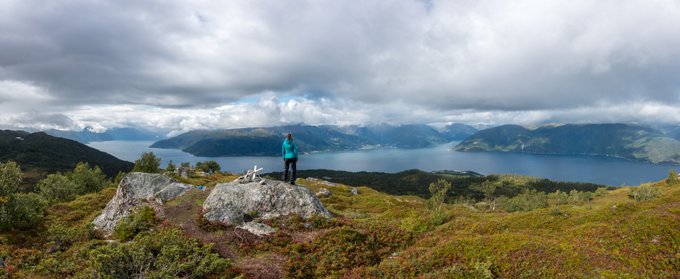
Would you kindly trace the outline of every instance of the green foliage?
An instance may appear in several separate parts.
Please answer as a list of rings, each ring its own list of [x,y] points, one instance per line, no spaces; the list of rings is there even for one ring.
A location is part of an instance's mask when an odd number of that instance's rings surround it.
[[[118,185],[123,178],[128,174],[124,172],[118,172],[118,173],[115,177],[113,181],[114,181],[114,185]]]
[[[429,219],[423,218],[424,213],[414,210],[409,210],[405,215],[400,222],[400,227],[405,230],[415,232],[424,232],[429,230],[432,228],[432,224]]]
[[[571,190],[569,194],[569,199],[570,203],[574,204],[578,204],[583,202],[587,202],[591,200],[593,196],[593,193],[589,192],[583,192],[575,190]]]
[[[669,172],[669,174],[666,180],[666,184],[669,185],[675,185],[679,183],[680,183],[680,181],[678,177],[678,173],[673,169],[672,168]]]
[[[658,197],[659,195],[659,189],[648,185],[639,185],[641,186],[633,187],[629,187],[628,197],[638,202],[654,199]]]
[[[594,194],[595,197],[604,197],[608,195],[609,193],[609,192],[606,188],[602,187],[596,190]]]
[[[97,215],[101,214],[102,210],[115,194],[117,189],[113,187],[107,187],[98,192],[84,195],[78,197],[74,200],[69,202],[55,204],[48,208],[48,215],[47,226],[58,225],[63,225],[67,227],[75,227],[89,224]]]
[[[0,229],[4,229],[11,226],[12,213],[12,205],[10,204],[12,197],[17,191],[22,178],[22,173],[18,165],[12,161],[0,163]]]
[[[430,210],[430,223],[435,226],[442,224],[446,221],[447,217],[442,207],[447,197],[448,193],[451,188],[451,183],[443,179],[440,179],[435,182],[431,183],[428,188],[430,192],[431,197],[428,201],[428,206]]]
[[[511,198],[503,197],[497,200],[507,212],[522,211],[530,211],[535,209],[547,207],[549,205],[582,204],[580,203],[588,202],[593,199],[594,193],[585,191],[571,190],[568,194],[559,190],[547,194],[533,190],[530,190]],[[606,195],[606,188],[600,188]]]
[[[17,193],[19,185],[21,181],[22,173],[18,165],[14,162],[0,163],[0,229],[14,228],[17,229],[27,229],[33,227],[42,221],[47,205],[47,201],[37,194],[33,193]]]
[[[548,203],[547,195],[545,193],[534,190],[528,190],[512,198],[506,198],[498,201],[502,208],[508,212],[521,211],[530,211],[535,209],[547,207]]]
[[[429,206],[431,210],[438,209],[442,206],[451,187],[451,183],[443,179],[440,179],[435,182],[431,183],[428,187],[430,193],[430,197],[428,206]]]
[[[41,222],[44,216],[46,207],[47,207],[48,203],[41,195],[34,193],[17,193],[12,196],[10,204],[11,212],[11,224],[13,228],[20,229],[29,229],[34,227]]]
[[[215,172],[220,171],[221,167],[220,166],[217,162],[213,160],[208,160],[210,161],[201,162],[197,162],[196,164],[196,168],[211,174]]]
[[[176,165],[171,161],[173,160],[170,160],[167,165],[165,170],[169,172],[174,172],[176,169]]]
[[[56,174],[51,174],[39,182],[37,186],[41,195],[51,203],[70,201],[74,199],[80,194],[84,193],[84,189],[83,185],[80,185],[69,179],[67,176],[60,173],[54,173]]]
[[[50,244],[57,250],[64,250],[72,246],[73,244],[84,241],[94,238],[94,229],[90,223],[74,226],[68,226],[60,224],[51,224],[45,233],[45,236]]]
[[[144,152],[138,160],[136,160],[132,171],[138,172],[155,173],[159,172],[160,164],[160,159],[152,152]]]
[[[488,201],[492,200],[496,197],[495,196],[496,189],[502,186],[502,182],[498,181],[493,182],[489,180],[485,181],[480,184],[474,184],[470,187],[473,189],[480,191],[484,194],[484,198]]]
[[[85,194],[99,191],[108,185],[109,181],[99,167],[90,168],[89,164],[80,161],[73,171],[63,174],[59,173],[51,174],[42,180],[38,182],[38,191],[51,203],[61,202],[74,200],[77,196]]]
[[[547,197],[551,204],[558,205],[563,205],[569,203],[569,194],[566,193],[559,190],[555,191],[557,192],[549,193]]]
[[[79,185],[79,187],[83,189],[83,193],[91,193],[96,192],[104,188],[109,182],[106,178],[106,176],[98,166],[91,168],[88,163],[83,162],[79,162],[76,166],[72,172],[66,173],[69,179]]]
[[[212,245],[200,245],[197,240],[185,237],[179,229],[166,229],[149,233],[138,234],[132,241],[125,243],[113,243],[96,248],[88,253],[89,267],[80,274],[84,277],[109,278],[208,278],[214,276],[224,275],[230,265],[230,261],[219,257],[216,253],[212,252]]]
[[[155,222],[154,210],[147,206],[143,206],[138,208],[132,213],[128,216],[119,221],[115,228],[114,227],[113,236],[122,241],[126,241],[131,239],[135,236],[141,232],[148,231]]]
[[[0,163],[0,199],[7,197],[17,191],[22,178],[22,173],[20,167],[13,161],[9,161],[4,163]],[[1,199],[0,203],[2,203]]]

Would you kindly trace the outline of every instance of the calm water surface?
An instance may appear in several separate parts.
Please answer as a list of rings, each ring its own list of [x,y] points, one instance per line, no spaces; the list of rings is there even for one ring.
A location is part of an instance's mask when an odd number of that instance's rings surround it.
[[[659,180],[667,176],[669,169],[680,167],[671,165],[658,165],[612,158],[579,156],[563,156],[481,152],[475,153],[448,151],[456,143],[451,143],[429,148],[404,150],[400,149],[383,149],[362,151],[328,152],[301,155],[298,164],[298,169],[330,169],[335,170],[396,172],[409,169],[419,169],[428,171],[439,170],[472,170],[483,174],[508,173],[534,176],[563,181],[573,181],[599,183],[617,186],[624,185],[636,185],[646,182]],[[194,163],[199,161],[214,160],[220,164],[223,171],[240,172],[255,165],[264,168],[264,172],[281,171],[283,164],[281,157],[197,157],[179,150],[148,148],[154,142],[142,141],[108,141],[90,143],[89,146],[111,154],[121,159],[133,162],[140,157],[141,153],[151,151],[161,158],[164,167],[170,159],[178,165],[182,162]]]

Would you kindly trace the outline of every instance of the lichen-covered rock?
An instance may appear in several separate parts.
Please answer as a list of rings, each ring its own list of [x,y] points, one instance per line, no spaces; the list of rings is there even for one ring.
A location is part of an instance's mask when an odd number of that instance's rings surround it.
[[[229,183],[217,184],[203,204],[204,218],[209,221],[230,225],[239,225],[250,219],[254,215],[260,219],[268,219],[291,214],[297,214],[304,218],[308,218],[314,215],[331,216],[329,212],[321,203],[314,193],[305,187],[266,179],[255,182],[243,183],[237,180]]]
[[[96,229],[101,230],[106,236],[110,235],[118,221],[126,217],[132,212],[133,208],[152,201],[154,203],[162,204],[164,202],[180,195],[190,188],[190,185],[183,184],[165,175],[134,172],[125,176],[121,181],[119,185],[115,196],[111,199],[102,213],[92,222]]]
[[[324,188],[320,188],[318,192],[315,194],[319,197],[328,197],[332,195],[332,194],[328,189]]]
[[[359,192],[358,188],[354,187],[353,187],[351,188],[350,189],[350,193],[353,195],[358,195],[359,193]]]
[[[247,231],[258,236],[268,235],[273,233],[277,230],[267,225],[257,222],[247,222],[236,227]]]

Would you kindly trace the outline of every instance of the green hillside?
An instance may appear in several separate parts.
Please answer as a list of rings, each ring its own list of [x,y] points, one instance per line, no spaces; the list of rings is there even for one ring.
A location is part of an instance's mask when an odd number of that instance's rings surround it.
[[[571,125],[546,126],[535,129],[529,129],[515,125],[505,125],[480,131],[464,140],[454,148],[458,151],[480,151],[513,152],[539,154],[580,155],[605,156],[646,161],[654,163],[680,163],[680,141],[666,135],[660,131],[643,126],[624,124],[597,124]]]
[[[295,125],[269,128],[252,128],[221,130],[201,130],[191,131],[172,138],[156,142],[150,146],[156,148],[168,148],[179,149],[196,156],[205,156],[209,157],[222,156],[270,156],[281,155],[281,146],[285,133],[291,132],[295,135],[295,139],[298,149],[308,151],[346,150],[355,149],[365,143],[353,135],[347,135],[333,130],[312,126]]]
[[[167,139],[155,142],[151,147],[156,148],[163,148],[180,149],[193,155],[210,157],[221,156],[273,156],[280,155],[280,146],[285,134],[289,132],[293,134],[300,151],[307,152],[354,150],[382,147],[407,148],[421,148],[449,142],[471,134],[470,130],[475,128],[460,124],[448,126],[441,132],[427,125],[410,124],[397,126],[385,125],[361,126],[342,126],[325,125],[321,126],[299,125],[280,126],[263,128],[250,128],[219,130],[195,130]]]
[[[129,162],[121,160],[109,154],[95,149],[75,141],[48,135],[42,132],[35,133],[31,133],[20,131],[0,130],[0,162],[10,161],[14,161],[21,165],[24,171],[30,173],[32,178],[35,174],[38,178],[48,172],[50,173],[58,171],[62,172],[73,169],[78,162],[86,162],[93,166],[99,166],[107,176],[112,177],[121,171],[126,172],[132,169],[133,164]]]
[[[359,195],[351,195],[349,186],[341,185],[329,186],[325,181],[301,179],[297,182],[315,192],[324,187],[333,194],[320,200],[334,215],[333,219],[314,218],[306,220],[288,216],[268,222],[279,231],[269,236],[257,237],[242,230],[202,223],[196,214],[215,183],[233,180],[237,176],[216,174],[209,177],[184,180],[195,185],[207,185],[207,191],[192,190],[163,206],[163,215],[153,217],[153,211],[141,210],[130,224],[136,228],[130,240],[103,241],[88,225],[115,193],[115,188],[107,188],[98,193],[85,195],[71,202],[54,205],[48,209],[46,218],[39,227],[29,231],[0,233],[0,256],[8,268],[0,269],[0,275],[16,278],[76,278],[133,276],[141,271],[145,277],[176,275],[170,277],[227,278],[242,276],[246,278],[585,278],[678,278],[680,271],[680,184],[659,183],[600,192],[592,198],[560,201],[548,195],[547,204],[535,209],[509,210],[502,206],[492,209],[487,202],[467,201],[438,205],[421,197],[389,195],[366,187],[358,187]],[[635,201],[629,197],[633,190],[646,190],[657,195]],[[539,194],[517,195],[527,202]]]

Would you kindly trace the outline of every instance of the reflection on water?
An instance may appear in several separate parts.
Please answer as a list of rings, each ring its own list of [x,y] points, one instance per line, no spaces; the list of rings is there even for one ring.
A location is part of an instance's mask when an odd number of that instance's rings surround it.
[[[456,143],[451,143],[429,148],[404,150],[400,149],[386,149],[306,154],[301,155],[298,164],[298,169],[327,169],[353,171],[369,171],[396,172],[408,169],[435,170],[472,170],[483,174],[508,173],[528,175],[564,181],[592,182],[613,185],[636,185],[644,182],[660,180],[666,176],[672,165],[656,165],[647,163],[602,157],[570,156],[538,155],[507,153],[493,153],[485,152],[475,153],[448,151]],[[179,150],[147,148],[153,143],[146,141],[110,141],[89,143],[89,146],[111,154],[121,159],[134,162],[143,152],[151,151],[161,158],[164,167],[170,159],[177,164],[184,162],[194,163],[199,161],[216,160],[225,171],[240,172],[255,165],[263,167],[265,172],[280,171],[283,166],[283,160],[279,157],[197,157]]]

